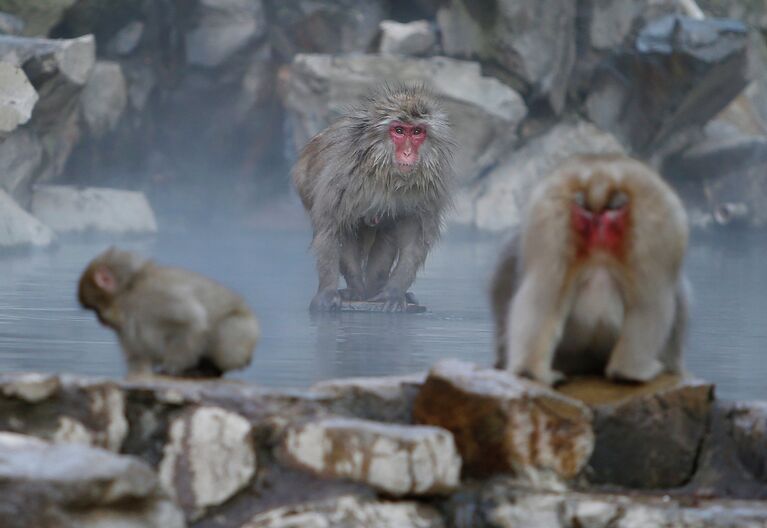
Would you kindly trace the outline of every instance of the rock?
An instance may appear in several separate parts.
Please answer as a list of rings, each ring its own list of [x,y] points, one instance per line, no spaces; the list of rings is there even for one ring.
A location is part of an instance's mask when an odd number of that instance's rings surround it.
[[[24,29],[24,22],[19,18],[8,13],[0,12],[0,34],[9,35],[20,35]]]
[[[256,515],[239,528],[380,528],[445,528],[445,524],[437,511],[430,507],[414,502],[381,502],[366,500],[353,496],[343,496],[328,500],[273,509]]]
[[[128,85],[128,97],[132,107],[136,110],[141,111],[144,109],[149,98],[157,83],[154,71],[151,66],[143,63],[134,63],[136,62],[127,65],[124,72]]]
[[[459,181],[465,183],[475,179],[503,153],[508,151],[516,140],[516,129],[528,112],[519,94],[497,80],[482,76],[479,64],[438,57],[427,59],[417,59],[389,56],[355,55],[336,57],[325,55],[298,55],[292,64],[284,96],[285,104],[291,113],[295,145],[301,147],[314,135],[323,129],[352,103],[360,101],[385,80],[390,83],[403,82],[420,82],[426,84],[442,97],[460,149],[456,154],[454,170]]]
[[[583,401],[592,407],[594,414],[593,428],[595,436],[595,443],[586,474],[591,483],[608,484],[643,489],[663,489],[681,486],[692,478],[707,429],[713,398],[713,385],[694,380],[688,380],[669,375],[661,377],[649,384],[635,386],[613,383],[601,378],[574,380],[559,389],[564,394]]]
[[[381,39],[379,50],[381,54],[395,54],[416,56],[425,55],[432,51],[436,44],[437,40],[435,29],[428,21],[422,20],[405,23],[387,20],[380,23]]]
[[[767,443],[767,402],[740,402],[732,405],[728,413],[728,417],[732,430],[732,437],[734,441],[738,458],[742,466],[757,480],[763,483],[767,483],[767,452],[764,447]]]
[[[130,22],[116,33],[109,42],[106,47],[107,51],[113,54],[121,56],[125,56],[129,55],[135,51],[139,44],[144,33],[145,24],[139,20],[135,20]]]
[[[676,15],[670,15],[652,22],[643,28],[637,37],[633,49],[617,53],[597,71],[586,105],[589,118],[600,127],[614,134],[633,152],[645,157],[664,152],[664,147],[677,136],[701,127],[727,105],[746,85],[746,52],[747,34],[745,26],[736,21],[707,19],[702,21]],[[633,80],[629,83],[625,82],[626,77]]]
[[[104,528],[108,526],[118,526],[128,528],[183,528],[185,524],[182,514],[162,490],[153,471],[145,464],[131,457],[117,455],[104,450],[75,444],[52,445],[37,439],[11,433],[0,433],[0,524],[5,528],[20,528],[52,526],[59,528]]]
[[[0,430],[26,434],[58,443],[71,442],[101,447],[114,451],[119,451],[128,432],[123,393],[112,383],[99,382],[82,384],[75,380],[62,380],[56,375],[23,374],[0,375]]]
[[[378,33],[380,22],[384,20],[390,9],[389,3],[382,0],[299,0],[292,2],[285,2],[281,0],[267,0],[266,4],[270,21],[270,38],[279,57],[288,62],[298,53],[325,53],[332,54],[368,51]]]
[[[172,490],[178,502],[191,518],[196,518],[208,507],[220,504],[228,500],[247,485],[256,473],[257,461],[249,422],[240,415],[217,407],[201,406],[186,412],[172,421],[169,426],[168,440],[159,467],[160,480],[167,489]]]
[[[510,472],[535,482],[544,481],[553,476],[555,482],[577,476],[588,460],[594,446],[594,436],[591,425],[591,412],[581,403],[557,393],[544,386],[516,377],[507,372],[491,369],[481,369],[471,364],[453,360],[448,360],[439,363],[431,370],[415,402],[413,414],[416,422],[445,428],[453,433],[467,474],[482,476],[497,473]]]
[[[198,25],[186,35],[186,58],[190,65],[210,68],[220,66],[234,54],[245,47],[248,43],[263,36],[266,28],[264,9],[261,0],[200,0],[201,13]]]
[[[555,126],[543,135],[534,139],[519,149],[509,152],[485,178],[471,189],[475,197],[472,208],[463,216],[463,220],[478,228],[491,231],[505,230],[519,225],[522,213],[532,190],[537,184],[550,174],[552,170],[570,156],[583,153],[623,153],[623,147],[613,136],[584,121],[574,121],[568,120]]]
[[[48,34],[49,30],[60,21],[65,11],[77,2],[77,0],[4,0],[2,3],[2,9],[7,12],[17,16],[24,21],[25,25],[23,33],[29,36],[44,36]]]
[[[23,209],[4,191],[0,189],[0,248],[41,247],[50,245],[54,237],[53,231]]]
[[[157,232],[157,225],[154,214],[145,196],[138,192],[101,188],[77,188],[73,186],[53,185],[38,185],[34,190],[32,201],[32,213],[55,231],[61,233],[75,233],[96,232],[124,234],[129,233],[140,233],[149,234]]]
[[[363,482],[391,495],[428,494],[447,492],[457,487],[459,483],[461,461],[456,451],[452,436],[445,430],[435,427],[388,425],[370,421],[344,418],[327,418],[306,423],[289,430],[283,444],[284,455],[289,463],[325,477],[345,479]]]
[[[81,97],[81,101],[83,116],[92,134],[96,137],[101,137],[107,132],[112,131],[117,125],[127,105],[127,85],[120,64],[116,62],[100,61],[95,64]]]
[[[85,84],[95,63],[95,40],[91,34],[73,39],[56,40],[7,36],[0,36],[0,57],[4,61],[23,66],[25,71],[32,82],[38,88],[37,83],[43,81],[43,77],[50,77],[56,75],[61,75],[63,79],[70,83],[80,86]]]
[[[38,99],[37,93],[27,78],[22,69],[14,65],[0,62],[0,141],[19,126],[28,122],[31,117],[33,109]]]
[[[446,7],[439,11],[437,19],[441,31],[444,50],[447,55],[463,58],[475,58],[498,67],[512,84],[522,83],[532,99],[546,99],[551,107],[558,115],[564,107],[569,77],[575,61],[575,31],[576,9],[575,3],[555,0],[496,0],[479,4],[470,0],[451,0]]]
[[[661,16],[679,11],[679,2],[675,0],[656,0],[650,3],[643,0],[587,0],[586,5],[590,15],[588,28],[589,42],[592,47],[598,50],[610,50],[628,44],[629,39],[636,36],[637,31],[647,23]]]
[[[37,136],[25,127],[15,131],[6,139],[0,143],[0,188],[6,191],[16,199],[23,200],[39,170],[43,159],[43,148]]]
[[[414,374],[404,376],[349,378],[319,382],[309,389],[314,393],[336,414],[349,414],[358,418],[387,422],[409,423],[411,419],[413,402],[419,389],[425,378],[425,374]]]

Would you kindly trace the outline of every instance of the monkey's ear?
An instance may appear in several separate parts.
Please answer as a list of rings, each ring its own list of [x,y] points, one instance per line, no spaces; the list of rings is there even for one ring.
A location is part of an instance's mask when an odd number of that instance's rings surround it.
[[[117,288],[117,282],[115,277],[111,270],[106,266],[102,265],[95,268],[93,272],[93,280],[98,288],[107,292],[108,293],[114,293]]]

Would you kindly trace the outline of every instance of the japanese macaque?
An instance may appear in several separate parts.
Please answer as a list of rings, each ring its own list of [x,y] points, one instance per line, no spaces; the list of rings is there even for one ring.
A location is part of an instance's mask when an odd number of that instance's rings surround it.
[[[603,374],[612,379],[645,383],[662,372],[679,373],[682,368],[681,350],[687,315],[687,287],[681,270],[688,239],[687,215],[678,197],[659,175],[640,162],[621,155],[583,155],[569,159],[533,191],[522,226],[504,250],[493,281],[491,298],[495,317],[497,366],[549,385],[557,383],[570,374]]]
[[[111,248],[91,261],[81,276],[78,290],[79,302],[85,308],[95,311],[100,322],[116,331],[127,360],[129,377],[150,374],[156,369],[165,374],[220,376],[223,372],[248,366],[260,333],[258,322],[241,297],[219,284],[198,274],[177,268],[160,266],[133,253]]]
[[[302,151],[293,172],[294,183],[313,225],[313,247],[317,260],[319,288],[310,305],[311,311],[330,311],[339,309],[341,300],[367,300],[384,303],[385,311],[402,311],[414,298],[407,291],[440,233],[443,215],[450,198],[452,140],[446,115],[433,95],[421,86],[401,86],[385,89],[314,137]],[[340,274],[345,278],[346,289],[338,291]]]

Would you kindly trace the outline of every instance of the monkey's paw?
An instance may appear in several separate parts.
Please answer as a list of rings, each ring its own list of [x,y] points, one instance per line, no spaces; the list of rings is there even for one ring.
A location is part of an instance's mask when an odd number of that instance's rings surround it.
[[[363,301],[365,298],[364,294],[360,291],[356,289],[352,288],[347,288],[339,290],[340,299],[343,301]]]
[[[309,308],[311,312],[336,311],[340,310],[341,298],[340,293],[335,289],[326,289],[317,293],[312,300]]]
[[[400,312],[405,310],[407,302],[407,297],[405,292],[398,288],[394,287],[386,287],[377,295],[370,300],[370,302],[380,302],[384,303],[384,311],[389,312]]]
[[[663,366],[660,361],[654,359],[640,363],[634,363],[630,365],[623,365],[614,360],[610,361],[606,369],[606,376],[610,379],[617,381],[638,382],[647,382],[653,379],[663,371]]]
[[[549,386],[554,386],[565,381],[566,377],[563,373],[549,368],[541,369],[522,368],[517,370],[516,374],[518,375]]]

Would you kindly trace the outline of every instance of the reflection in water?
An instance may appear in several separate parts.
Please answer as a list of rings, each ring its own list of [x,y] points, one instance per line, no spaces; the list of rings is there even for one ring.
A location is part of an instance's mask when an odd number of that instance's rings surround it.
[[[232,376],[268,386],[305,386],[322,379],[337,377],[404,374],[425,370],[440,358],[453,357],[488,365],[492,363],[492,326],[486,299],[487,285],[500,239],[447,237],[430,257],[413,290],[430,312],[415,315],[348,313],[310,317],[307,310],[316,282],[307,232],[257,232],[225,238],[218,236],[177,236],[120,244],[170,264],[178,264],[216,279],[241,293],[256,311],[264,333],[250,368]],[[99,326],[92,314],[79,309],[75,297],[75,283],[84,265],[108,244],[104,243],[68,242],[49,252],[0,258],[0,370],[34,370],[116,376],[124,375],[124,367],[115,338],[110,331]],[[730,234],[695,238],[686,263],[694,289],[691,329],[687,348],[688,368],[699,377],[717,382],[720,398],[767,398],[767,362],[761,360],[767,352],[767,281],[767,237],[753,234]]]

